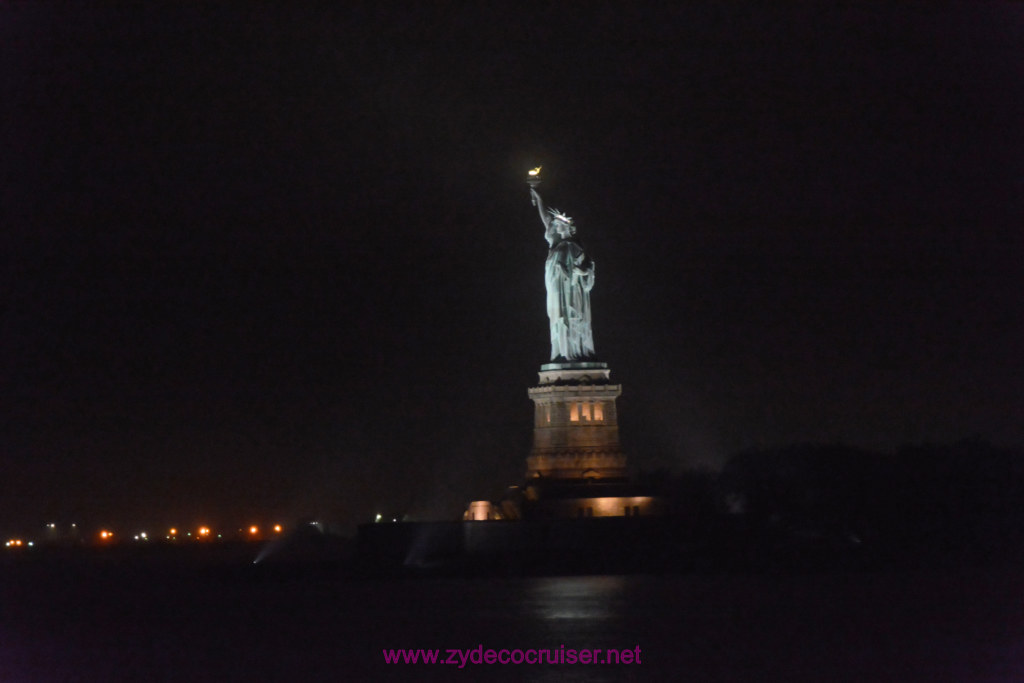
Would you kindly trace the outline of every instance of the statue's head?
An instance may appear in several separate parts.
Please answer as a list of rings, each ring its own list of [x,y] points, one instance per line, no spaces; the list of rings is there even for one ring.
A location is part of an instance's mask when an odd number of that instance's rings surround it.
[[[563,238],[571,236],[575,234],[576,230],[575,226],[571,217],[567,216],[555,209],[548,209],[551,216],[553,228]]]

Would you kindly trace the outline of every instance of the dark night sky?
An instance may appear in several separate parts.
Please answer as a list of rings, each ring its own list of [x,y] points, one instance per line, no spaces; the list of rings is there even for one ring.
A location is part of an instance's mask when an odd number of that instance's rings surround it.
[[[717,465],[738,449],[813,441],[881,448],[979,435],[999,445],[1024,444],[1024,51],[1024,9],[1020,4],[795,6],[782,9],[715,3],[658,11],[595,3],[471,10],[460,4],[236,3],[154,3],[135,7],[14,4],[0,7],[0,221],[3,227],[0,530],[76,518],[92,524],[226,522],[314,513],[348,524],[382,510],[450,517],[470,498],[491,496],[522,476],[533,411],[525,392],[548,353],[542,269],[547,247],[523,180],[526,168],[544,163],[546,200],[573,216],[598,270],[593,298],[596,347],[625,389],[619,404],[625,445],[641,468]]]

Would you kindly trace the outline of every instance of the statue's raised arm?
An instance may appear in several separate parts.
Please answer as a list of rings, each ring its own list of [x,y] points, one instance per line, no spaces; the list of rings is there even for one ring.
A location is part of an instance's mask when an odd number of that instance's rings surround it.
[[[540,217],[546,228],[549,222],[549,218],[545,213],[545,207],[542,198],[534,187],[530,187],[530,191],[533,203],[534,206],[538,207]]]
[[[542,198],[535,188],[531,186],[530,190],[533,202],[538,209],[540,217],[545,229],[545,238],[550,246],[553,245],[557,238],[557,234],[552,223],[552,218],[547,211]]]

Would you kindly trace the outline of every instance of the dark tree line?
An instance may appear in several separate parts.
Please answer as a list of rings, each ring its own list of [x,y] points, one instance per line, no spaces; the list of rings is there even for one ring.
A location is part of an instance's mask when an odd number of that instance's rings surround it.
[[[644,479],[671,499],[679,533],[696,539],[703,552],[713,558],[755,564],[772,563],[796,566],[896,566],[1024,560],[1024,450],[997,448],[977,438],[946,445],[911,445],[892,453],[880,453],[838,445],[796,445],[784,448],[748,451],[735,455],[717,475],[708,472],[652,473]]]

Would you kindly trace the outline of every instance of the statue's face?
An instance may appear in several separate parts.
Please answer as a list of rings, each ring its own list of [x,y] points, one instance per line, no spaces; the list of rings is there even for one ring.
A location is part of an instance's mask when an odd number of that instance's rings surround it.
[[[572,235],[572,230],[570,225],[560,220],[556,220],[554,226],[555,230],[560,237],[566,238]]]

